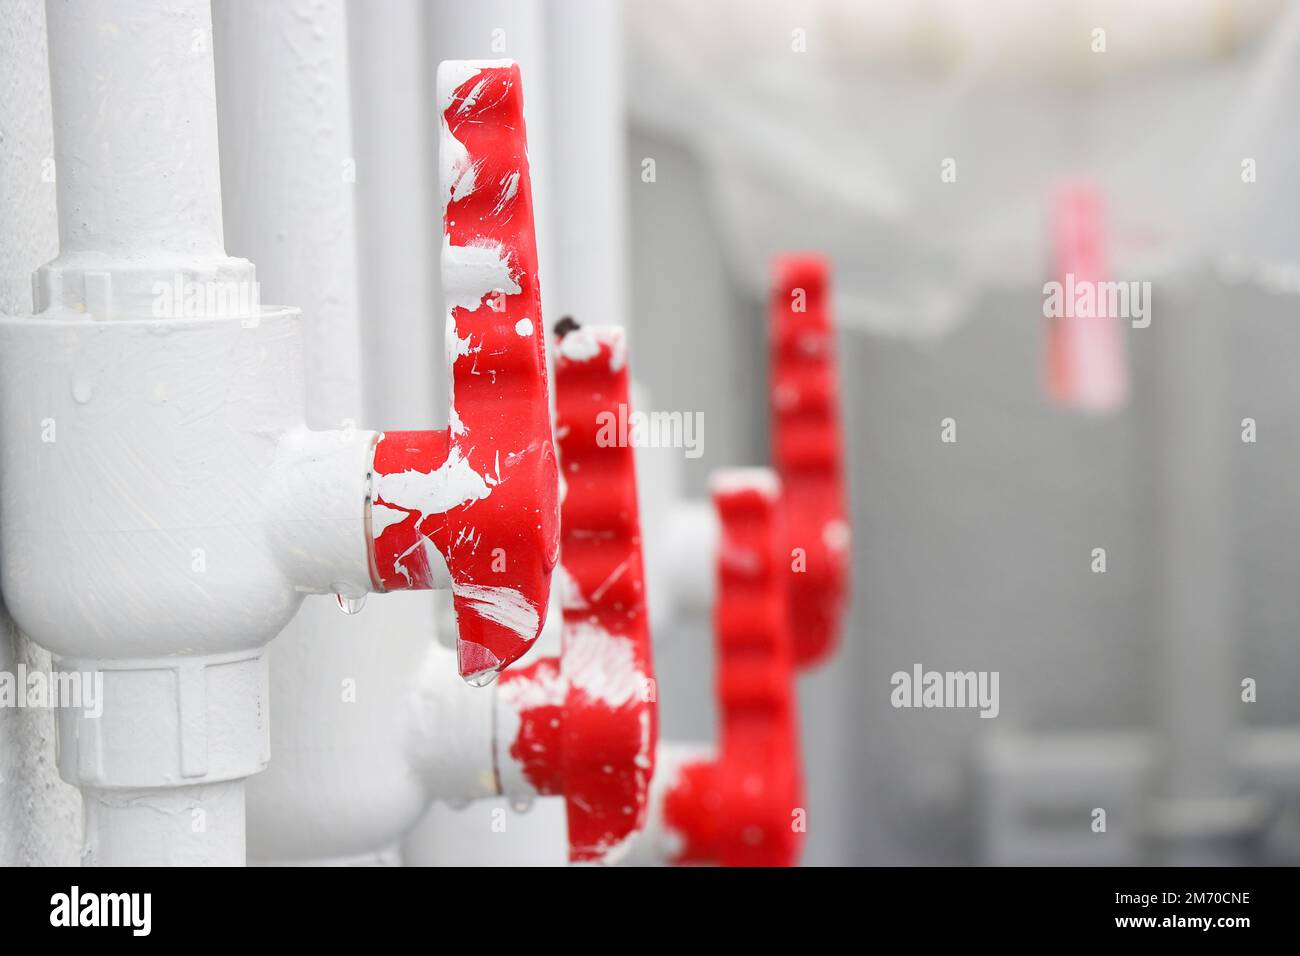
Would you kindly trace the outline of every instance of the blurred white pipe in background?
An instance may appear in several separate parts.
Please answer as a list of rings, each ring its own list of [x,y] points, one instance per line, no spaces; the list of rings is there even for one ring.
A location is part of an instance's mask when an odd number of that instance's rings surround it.
[[[256,4],[231,0],[213,0],[213,12],[226,243],[229,248],[257,264],[262,301],[294,304],[302,308],[305,339],[308,424],[324,428],[358,427],[362,398],[361,365],[363,338],[358,314],[357,241],[353,199],[355,172],[347,83],[348,67],[343,4],[334,0],[312,0],[308,18],[289,3]],[[374,346],[373,335],[365,340],[366,351]]]
[[[555,245],[546,307],[552,320],[569,314],[581,323],[628,325],[628,217],[627,204],[626,111],[623,70],[622,4],[608,0],[544,0],[547,88],[550,126],[547,131],[554,215],[552,235]]]
[[[443,327],[438,264],[442,235],[438,198],[437,129],[435,74],[440,57],[428,48],[430,5],[422,0],[379,0],[346,5],[353,111],[357,244],[360,257],[360,301],[364,303],[367,344],[363,360],[366,384],[365,421],[391,428],[441,428],[447,426],[447,387],[442,348]]]

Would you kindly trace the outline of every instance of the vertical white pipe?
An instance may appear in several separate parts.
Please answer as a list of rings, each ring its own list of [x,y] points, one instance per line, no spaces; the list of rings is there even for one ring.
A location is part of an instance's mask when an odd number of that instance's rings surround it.
[[[82,863],[88,866],[244,866],[244,783],[241,779],[197,786],[139,789],[85,790],[85,809],[87,836]]]
[[[35,311],[62,308],[89,313],[98,319],[151,316],[158,299],[157,284],[177,281],[254,288],[252,264],[225,256],[223,243],[210,6],[193,0],[48,0],[47,11],[55,154],[58,173],[59,256],[36,272]],[[239,296],[228,296],[230,307],[212,311],[237,314]]]
[[[551,316],[573,315],[580,322],[628,325],[627,211],[624,70],[621,4],[602,0],[544,0],[551,185],[554,250],[546,293]]]
[[[252,264],[226,257],[223,245],[210,7],[204,0],[50,0],[46,5],[55,156],[58,174],[59,256],[37,270],[35,309],[87,311],[94,319],[151,316],[156,284],[182,277],[207,282],[252,282]],[[82,721],[68,710],[60,711],[60,771],[85,785],[84,862],[94,864],[244,862],[243,776],[177,787],[166,786],[193,761],[230,760],[227,778],[263,761],[257,727],[220,747],[207,739],[205,703],[220,709],[236,701],[256,714],[263,664],[254,657],[234,663],[202,659],[201,665],[127,666],[115,672],[102,719]],[[123,754],[119,738],[105,745],[99,735],[127,738],[133,720],[166,724],[148,746]],[[169,769],[159,771],[159,738],[174,728],[183,745],[160,756]],[[190,805],[210,806],[220,819],[195,827]],[[240,676],[214,691],[211,677],[217,671]],[[100,649],[106,661],[123,651],[111,643]],[[113,751],[111,767],[93,763]],[[196,708],[194,713],[177,714],[172,705]]]
[[[412,202],[410,189],[437,173],[432,156],[420,167],[420,141],[437,123],[428,102],[421,121],[406,125],[421,109],[423,61],[402,16],[419,17],[418,6],[384,5],[400,17],[389,22],[368,6],[352,11],[366,21],[358,44],[343,0],[262,4],[217,0],[214,16],[227,242],[231,249],[256,260],[265,297],[302,306],[308,335],[306,378],[309,422],[338,427],[366,418],[373,424],[429,425],[433,370],[442,364],[432,350],[422,355],[409,336],[433,350],[442,319],[424,300],[437,262],[431,236],[442,234],[436,204]],[[413,768],[412,738],[430,693],[420,675],[458,685],[453,651],[435,645],[432,591],[377,595],[356,615],[343,615],[334,598],[310,596],[270,647],[273,763],[247,785],[248,858],[257,863],[392,862],[398,837],[415,822],[430,798],[427,784]],[[371,46],[406,50],[350,86],[350,51]],[[354,112],[350,95],[359,85],[368,96]]]
[[[256,263],[262,301],[297,305],[303,311],[308,424],[317,428],[357,427],[362,410],[360,298],[358,292],[354,181],[357,175],[348,96],[345,15],[342,2],[244,3],[216,0],[213,9],[221,131],[221,168],[227,249]]]
[[[361,297],[366,313],[367,342],[363,361],[367,388],[364,421],[373,427],[432,428],[447,426],[447,387],[442,356],[443,325],[437,276],[442,230],[437,193],[437,123],[434,73],[438,60],[427,51],[428,6],[420,0],[381,0],[347,6],[355,133],[357,218],[361,271]]]
[[[13,0],[0,18],[0,215],[0,314],[27,314],[33,312],[32,275],[36,268],[58,254],[55,172],[44,0]],[[7,708],[0,711],[0,865],[69,865],[77,862],[81,839],[81,798],[78,790],[62,781],[56,772],[54,714],[47,709]],[[0,608],[0,670],[51,671],[51,655],[20,633]]]
[[[199,257],[224,257],[209,12],[189,0],[50,0],[47,8],[56,154],[59,177],[59,232],[61,253],[94,252],[121,258],[156,255]]]

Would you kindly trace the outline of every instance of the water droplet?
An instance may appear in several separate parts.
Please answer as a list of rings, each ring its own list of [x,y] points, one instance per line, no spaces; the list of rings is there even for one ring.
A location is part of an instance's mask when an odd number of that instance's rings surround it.
[[[339,592],[336,597],[339,608],[345,614],[350,615],[354,615],[360,612],[364,606],[366,601],[366,595],[363,594],[358,597],[349,597]]]
[[[512,799],[511,806],[514,811],[519,814],[525,814],[531,810],[534,802],[531,797],[516,797]]]
[[[75,380],[72,386],[72,393],[75,401],[79,404],[86,404],[93,398],[93,387],[91,383],[85,380]]]
[[[487,686],[493,683],[499,675],[499,671],[494,668],[487,668],[464,677],[465,682],[469,685],[473,687],[479,688]]]

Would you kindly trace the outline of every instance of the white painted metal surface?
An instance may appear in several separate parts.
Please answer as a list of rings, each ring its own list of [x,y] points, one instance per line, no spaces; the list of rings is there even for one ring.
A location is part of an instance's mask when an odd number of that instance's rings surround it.
[[[32,311],[32,272],[57,254],[58,240],[53,142],[44,0],[14,0],[0,20],[0,218],[0,315],[26,314]],[[82,811],[79,792],[61,780],[55,767],[54,712],[44,708],[6,708],[0,711],[0,865],[67,865],[78,861],[81,843]],[[50,672],[52,664],[50,653],[34,643],[0,609],[0,671]]]
[[[428,49],[429,6],[421,0],[376,0],[372,3],[346,5],[350,89],[356,178],[354,186],[361,300],[366,304],[364,326],[370,334],[362,358],[365,380],[365,422],[407,428],[439,428],[447,426],[447,380],[441,356],[442,328],[428,317],[442,313],[437,266],[442,230],[437,212],[437,124],[434,106],[434,72],[439,58]],[[451,50],[447,57],[475,55]]]
[[[260,307],[251,263],[225,256],[222,237],[209,8],[199,0],[95,2],[49,6],[50,63],[59,195],[59,256],[36,274],[36,314],[0,323],[2,521],[0,548],[5,598],[18,624],[55,654],[60,672],[102,676],[102,716],[80,707],[59,709],[59,773],[88,792],[84,860],[92,864],[243,862],[243,779],[265,766],[268,753],[264,646],[294,614],[303,593],[368,590],[364,507],[371,434],[354,429],[310,434],[303,420],[302,330],[297,310]]]
[[[544,20],[550,183],[554,213],[552,269],[547,278],[547,309],[555,319],[568,314],[583,323],[628,325],[627,182],[631,175],[625,148],[622,16],[622,5],[601,0],[546,0],[541,4]]]

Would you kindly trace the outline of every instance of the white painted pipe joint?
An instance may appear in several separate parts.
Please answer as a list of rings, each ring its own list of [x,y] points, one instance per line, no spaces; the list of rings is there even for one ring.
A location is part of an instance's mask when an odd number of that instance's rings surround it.
[[[371,588],[367,510],[375,432],[309,432],[305,425],[301,320],[297,309],[261,306],[251,263],[223,254],[209,7],[203,0],[92,0],[48,5],[60,219],[60,255],[36,274],[36,315],[0,319],[0,586],[16,622],[56,656],[63,698],[58,716],[60,774],[86,791],[86,863],[243,863],[243,779],[266,765],[268,753],[265,646],[291,618],[306,593],[363,594]]]
[[[308,432],[303,424],[300,316],[293,309],[261,312],[253,323],[236,318],[107,321],[66,312],[0,321],[0,483],[0,581],[11,613],[32,638],[55,653],[60,671],[103,683],[95,706],[60,709],[60,773],[69,781],[93,790],[184,786],[240,779],[263,768],[268,758],[263,648],[291,618],[305,593],[369,591],[366,519],[368,461],[376,436],[369,432]]]

